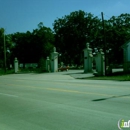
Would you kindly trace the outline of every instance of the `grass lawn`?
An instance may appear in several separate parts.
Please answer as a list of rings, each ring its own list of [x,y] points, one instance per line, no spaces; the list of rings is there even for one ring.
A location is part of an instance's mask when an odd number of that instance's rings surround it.
[[[13,69],[7,70],[6,69],[6,74],[4,69],[0,69],[0,75],[11,74],[15,73],[14,72],[14,70]]]
[[[118,76],[107,76],[93,77],[87,78],[87,79],[100,80],[112,80],[125,81],[130,81],[130,74],[128,75],[124,75],[120,76],[122,75]]]
[[[20,74],[21,72],[21,74],[24,73],[43,73],[47,71],[44,70],[39,69],[41,68],[34,68],[36,69],[31,68],[25,69],[27,68],[23,69],[19,69],[18,73]],[[16,73],[14,71],[14,69],[7,69],[5,74],[5,70],[4,69],[0,69],[0,75],[12,74]]]
[[[125,81],[130,81],[130,73],[126,74],[125,74],[122,72],[116,72],[114,73],[110,74],[112,75],[106,76],[97,76],[88,78],[86,79],[100,80],[112,80]]]

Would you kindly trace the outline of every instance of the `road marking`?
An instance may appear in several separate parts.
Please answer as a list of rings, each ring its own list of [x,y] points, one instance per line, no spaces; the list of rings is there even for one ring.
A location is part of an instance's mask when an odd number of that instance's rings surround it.
[[[85,94],[92,95],[103,96],[107,96],[108,98],[112,97],[125,98],[130,98],[130,96],[125,96],[113,95],[109,94],[97,93],[87,92],[75,91],[71,90],[61,89],[55,88],[57,89],[53,88],[47,88],[45,89],[54,91],[67,92],[80,94]]]
[[[87,84],[83,84],[79,83],[81,84],[68,83],[61,83],[53,82],[56,84],[61,85],[61,84],[66,86],[66,85],[70,86],[71,84],[71,87],[91,87],[98,88],[96,87],[103,89],[101,88],[106,88],[108,86],[102,86],[104,85],[100,86],[96,84],[95,85]],[[48,83],[49,83],[49,82],[48,81]]]
[[[114,96],[116,95],[112,95],[99,93],[85,92],[78,91],[72,90],[63,89],[57,88],[46,88],[40,87],[30,86],[26,85],[25,87],[39,89],[50,90],[57,91],[66,92],[73,93],[84,94],[88,94],[102,96]],[[16,84],[18,85],[14,84],[10,84],[8,85],[15,86],[20,86],[24,87],[24,85],[22,85]]]
[[[54,84],[59,85],[69,86],[74,87],[87,87],[96,88],[103,89],[101,88],[106,88],[108,87],[104,85],[100,85],[100,86],[96,84],[95,85],[87,84],[81,84],[67,83],[63,83],[53,82]],[[3,84],[6,85],[18,85],[16,84]],[[48,84],[51,82],[44,82]],[[38,80],[37,82],[39,82]],[[0,84],[2,84],[1,82]]]
[[[113,88],[123,89],[125,88],[121,86],[124,86],[120,84],[118,86],[110,85],[112,84],[107,85],[101,84],[100,85],[96,84],[94,85],[86,82],[86,84],[82,84],[82,82],[77,84],[75,84],[75,83],[70,81],[68,82],[63,82],[63,83],[55,81],[49,81],[44,79],[42,80],[32,80],[36,82],[41,82],[48,83],[53,82],[55,84],[60,85],[61,84],[65,86],[66,85],[70,86],[71,84],[71,87],[84,87],[82,86],[86,87],[97,88],[101,89],[104,88],[110,88],[108,89]],[[24,79],[15,79],[14,81],[22,82],[26,80]],[[128,86],[127,88],[124,89],[130,89]],[[0,84],[2,84],[1,82]]]
[[[97,96],[108,96],[108,97],[111,97],[111,96],[119,96],[119,95],[111,95],[111,94],[105,94],[105,93],[93,93],[93,92],[88,92],[88,91],[87,92],[82,92],[83,91],[67,90],[67,89],[60,89],[60,88],[50,88],[49,87],[47,88],[47,87],[46,88],[43,88],[43,87],[29,86],[27,85],[25,87],[28,87],[28,88],[34,88],[35,89],[51,90],[51,91],[61,91],[61,92],[77,93],[77,94],[89,94],[89,95],[97,95]],[[21,87],[24,87],[24,85],[19,85],[19,84],[6,84],[6,85],[10,85],[10,86],[21,86]],[[120,98],[130,98],[129,96],[126,96],[126,97],[120,97]],[[12,95],[12,96],[18,97],[18,96]],[[9,96],[8,94],[5,94]],[[0,93],[1,95],[2,93]],[[11,96],[11,95],[10,95]]]
[[[19,96],[8,94],[4,93],[0,93],[0,95],[2,95],[14,97],[18,97]]]
[[[99,93],[85,92],[77,91],[71,90],[61,89],[55,88],[57,89],[53,88],[45,88],[48,90],[58,91],[65,92],[77,93],[82,94],[87,94],[91,95],[89,94],[93,95],[106,96],[114,96],[116,95],[112,95]]]
[[[64,89],[52,88],[46,88],[44,89],[57,91],[68,92],[75,93],[79,93],[79,91],[69,90]]]
[[[124,86],[120,84],[117,86],[116,86],[109,84],[110,85],[99,84],[101,85],[95,84],[96,85],[92,84],[86,82],[86,84],[84,83],[83,85],[81,81],[81,83],[77,83],[77,84],[73,82],[69,81],[70,82],[64,82],[50,81],[44,79],[42,80],[32,80],[34,81],[40,83],[38,82],[50,83],[51,82],[55,84],[59,85],[63,84],[61,85],[66,85],[70,86],[71,84],[71,87],[84,87],[82,86],[86,87],[90,87],[93,88],[91,87],[96,88],[100,88],[98,89],[107,88],[114,88],[123,89],[125,88],[121,86]],[[124,89],[130,89],[128,86],[127,88]],[[23,80],[22,80],[20,81],[25,81]]]

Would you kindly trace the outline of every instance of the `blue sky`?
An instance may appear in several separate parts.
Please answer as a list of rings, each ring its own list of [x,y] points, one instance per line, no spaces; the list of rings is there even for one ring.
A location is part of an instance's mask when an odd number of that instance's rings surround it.
[[[130,13],[130,9],[129,4],[130,6],[130,0],[0,0],[0,28],[5,28],[7,34],[18,32],[22,32],[31,31],[32,33],[32,30],[37,28],[38,23],[43,22],[44,26],[48,27],[53,28],[52,24],[53,24],[55,19],[60,18],[65,15],[69,15],[71,11],[72,12],[75,11],[82,10],[89,13],[90,12],[95,16],[99,16],[97,17],[101,18],[101,12],[104,12],[104,19],[108,19],[112,16],[118,16],[123,13]]]

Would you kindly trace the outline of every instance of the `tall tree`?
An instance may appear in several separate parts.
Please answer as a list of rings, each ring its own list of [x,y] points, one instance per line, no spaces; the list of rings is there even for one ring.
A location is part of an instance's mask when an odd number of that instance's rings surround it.
[[[59,52],[61,52],[64,56],[62,60],[66,63],[70,63],[81,64],[82,60],[79,59],[83,59],[80,55],[85,47],[86,42],[89,42],[91,47],[94,48],[104,48],[103,35],[103,28],[101,19],[95,17],[90,13],[86,13],[80,10],[70,13],[70,15],[65,15],[65,16],[54,21],[55,40],[55,44],[57,47]],[[130,14],[121,14],[120,16],[116,17],[114,16],[109,19],[104,21],[105,25],[106,45],[106,49],[107,53],[110,49],[111,50],[109,54],[107,54],[107,58],[109,58],[112,64],[113,63],[122,63],[123,61],[123,53],[121,47],[121,45],[125,43],[126,41],[130,39]]]
[[[10,59],[11,54],[10,51],[12,47],[12,44],[11,35],[7,35],[3,32],[5,32],[4,28],[0,28],[0,67],[4,66],[4,62],[5,58],[7,60],[5,61],[7,65],[8,69],[11,62]]]
[[[91,46],[93,46],[94,42],[93,42],[96,37],[97,37],[100,23],[100,20],[96,17],[95,17],[90,13],[85,13],[84,11],[78,10],[80,11],[76,11],[69,14],[71,15],[65,15],[65,16],[54,21],[55,40],[55,44],[60,52],[62,52],[64,62],[67,63],[73,63],[79,65],[81,64],[83,58],[81,58],[82,56],[82,52],[86,45],[86,42],[92,43]]]
[[[44,26],[42,22],[41,21],[38,25],[38,28],[34,30],[33,29],[32,36],[32,44],[33,44],[37,45],[34,47],[36,47],[34,53],[35,51],[35,53],[39,59],[41,58],[45,58],[49,55],[52,50],[54,42],[54,35],[51,29],[47,27]]]
[[[2,28],[0,28],[0,67],[2,67],[4,62],[4,47],[3,49],[4,43],[3,45],[4,41],[4,29]]]
[[[122,14],[117,17],[113,16],[107,21],[106,22],[106,35],[107,47],[108,47],[107,49],[111,48],[112,49],[110,55],[109,53],[111,62],[119,63],[123,63],[123,51],[121,47],[124,43],[130,39],[130,14]]]
[[[12,40],[15,45],[13,49],[13,53],[12,57],[17,57],[19,59],[20,63],[34,63],[34,62],[38,63],[41,58],[45,58],[49,55],[51,50],[52,50],[54,39],[53,33],[51,29],[44,26],[43,27],[43,23],[42,22],[38,24],[38,28],[34,29],[33,32],[26,31],[28,32],[24,33],[20,33],[18,32],[14,34],[12,34]]]

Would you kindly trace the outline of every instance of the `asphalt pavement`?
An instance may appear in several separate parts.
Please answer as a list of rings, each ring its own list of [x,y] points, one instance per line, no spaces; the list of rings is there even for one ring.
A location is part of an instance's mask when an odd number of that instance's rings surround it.
[[[0,129],[3,130],[100,130],[118,130],[118,123],[120,128],[122,120],[127,123],[130,119],[130,82],[128,81],[124,82],[118,81],[90,80],[86,80],[76,79],[78,77],[87,76],[91,76],[91,74],[83,74],[83,70],[71,70],[67,72],[46,73],[42,74],[29,73],[31,74],[12,74],[8,75],[0,76]],[[130,129],[130,127],[124,129]],[[123,126],[121,129],[124,130]]]

